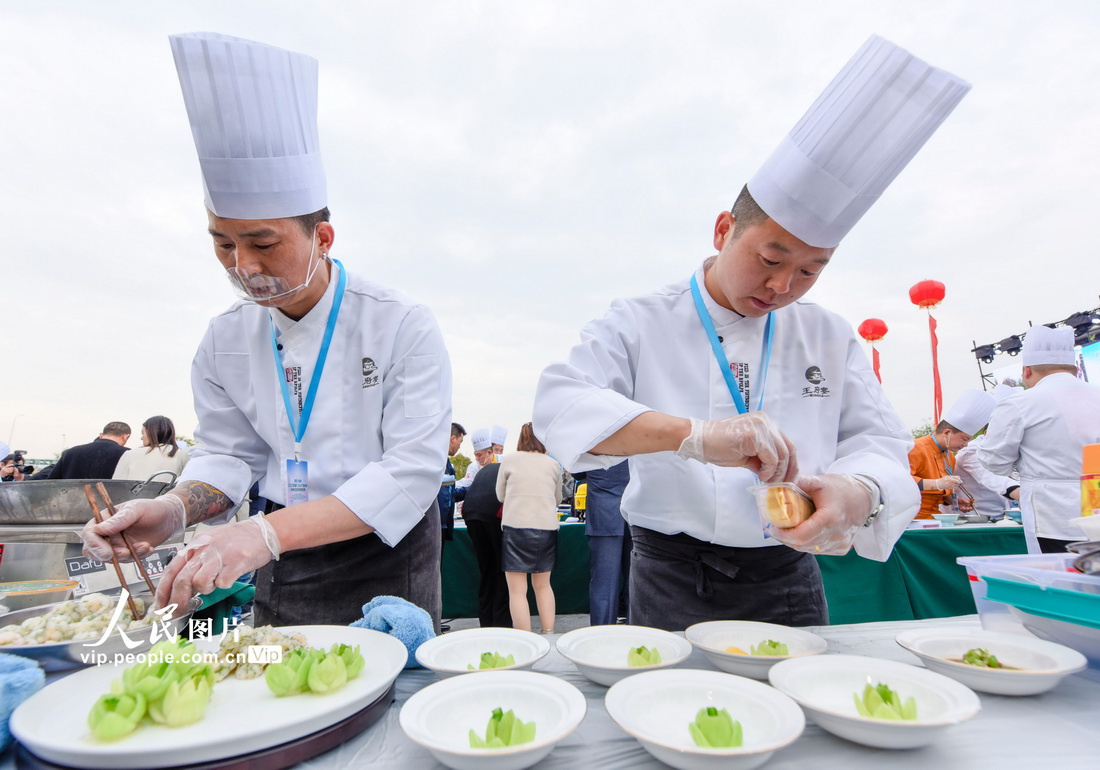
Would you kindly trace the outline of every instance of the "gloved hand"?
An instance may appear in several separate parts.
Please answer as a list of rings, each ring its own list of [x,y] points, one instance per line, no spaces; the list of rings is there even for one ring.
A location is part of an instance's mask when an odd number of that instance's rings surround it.
[[[796,527],[785,529],[773,527],[768,531],[772,537],[796,550],[819,554],[842,555],[848,552],[856,536],[867,520],[873,507],[877,503],[868,487],[852,475],[842,474],[827,474],[818,476],[801,476],[795,483],[813,499],[817,510],[805,521]]]
[[[925,491],[939,490],[940,491],[953,491],[959,488],[962,483],[962,479],[958,476],[950,475],[937,479],[924,479],[923,487]]]
[[[765,412],[756,411],[714,421],[706,421],[690,418],[691,432],[675,453],[681,457],[726,467],[744,467],[756,473],[762,483],[793,480],[797,475],[797,465],[795,447]]]
[[[187,522],[187,515],[183,499],[173,494],[166,494],[154,499],[139,499],[127,501],[117,506],[115,515],[111,517],[107,511],[100,511],[105,521],[101,524],[92,519],[84,527],[81,533],[84,554],[104,562],[111,560],[112,549],[119,559],[125,561],[133,560],[120,534],[125,529],[139,556],[143,558],[153,552],[154,548],[166,542],[181,541]]]
[[[260,514],[243,521],[217,526],[196,535],[189,545],[169,563],[157,589],[157,606],[162,608],[174,603],[177,607],[186,607],[194,595],[208,593],[217,588],[228,588],[242,575],[265,565],[273,559],[279,559],[281,547],[277,534],[264,515]]]

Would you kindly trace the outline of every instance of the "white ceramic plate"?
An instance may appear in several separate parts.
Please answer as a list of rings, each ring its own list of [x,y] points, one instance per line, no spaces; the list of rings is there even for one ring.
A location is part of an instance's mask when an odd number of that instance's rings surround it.
[[[1019,635],[980,631],[966,632],[947,628],[914,630],[901,633],[896,638],[898,644],[920,658],[928,669],[950,677],[976,690],[1003,695],[1033,695],[1051,690],[1065,677],[1087,667],[1087,660],[1081,653],[1058,644]],[[990,669],[962,663],[961,658],[968,651],[976,648],[986,649],[1003,664],[1014,668]]]
[[[692,651],[692,645],[682,637],[671,632],[642,626],[624,625],[600,625],[582,628],[566,633],[557,640],[556,648],[561,655],[575,664],[582,674],[598,684],[609,686],[625,677],[645,671],[676,665],[686,659]],[[653,666],[630,666],[627,662],[629,651],[642,646],[658,649],[662,662]]]
[[[478,668],[482,653],[494,652],[503,656],[514,655],[515,665],[491,670],[500,671],[528,668],[548,653],[550,649],[549,641],[542,636],[531,632],[508,628],[486,627],[451,632],[426,641],[416,650],[416,660],[423,666],[442,676],[470,673],[485,673]]]
[[[869,746],[892,749],[920,747],[934,742],[945,729],[972,718],[980,709],[979,699],[971,690],[954,680],[922,668],[898,662],[855,655],[823,655],[809,658],[787,660],[774,665],[768,674],[772,685],[795,700],[815,723],[837,736]],[[896,721],[862,717],[857,711],[853,696],[862,693],[866,685],[885,684],[898,693],[903,700],[912,697],[916,700],[918,719],[914,721]]]
[[[180,729],[144,724],[135,732],[117,742],[103,743],[93,740],[87,726],[87,714],[100,695],[108,693],[111,681],[119,677],[126,666],[100,666],[82,670],[49,685],[22,704],[12,715],[10,726],[13,735],[35,754],[51,762],[89,768],[155,768],[223,759],[260,750],[317,732],[363,709],[386,691],[407,662],[407,648],[391,635],[349,626],[290,626],[278,630],[303,633],[310,647],[328,648],[336,642],[360,646],[366,664],[362,673],[340,690],[327,695],[308,694],[277,698],[268,690],[263,678],[242,681],[231,676],[217,684],[203,720]],[[205,650],[217,650],[217,640],[204,640],[198,645]]]
[[[402,729],[411,740],[427,748],[441,763],[458,770],[518,770],[534,765],[550,753],[557,742],[572,732],[584,718],[587,708],[585,696],[575,686],[549,675],[524,671],[491,670],[478,677],[449,677],[427,687],[411,696],[401,709],[399,720]],[[487,722],[495,708],[511,709],[521,721],[537,723],[534,742],[514,747],[495,749],[472,749],[469,743],[470,729],[484,738]]]
[[[827,649],[827,642],[822,638],[806,630],[775,624],[747,621],[710,621],[690,626],[685,633],[686,640],[704,652],[711,663],[723,671],[762,680],[767,680],[769,669],[779,661],[819,654]],[[768,640],[773,640],[787,645],[789,656],[757,656],[726,652],[727,648],[733,646],[749,652],[754,646]]]
[[[690,669],[646,671],[624,679],[612,686],[604,701],[610,716],[621,728],[639,740],[647,751],[664,763],[686,770],[748,770],[764,763],[774,751],[795,741],[803,731],[805,721],[801,711],[792,699],[764,684],[724,673]],[[695,746],[688,728],[700,709],[710,706],[727,709],[731,717],[742,724],[743,744],[740,748],[708,749]]]

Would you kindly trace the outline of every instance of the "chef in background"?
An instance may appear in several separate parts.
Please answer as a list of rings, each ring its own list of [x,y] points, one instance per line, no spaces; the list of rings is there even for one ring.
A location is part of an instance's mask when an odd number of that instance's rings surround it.
[[[551,453],[571,471],[610,467],[629,456],[630,479],[621,505],[633,538],[628,622],[673,630],[714,618],[760,620],[792,625],[825,624],[829,619],[816,554],[846,553],[852,545],[864,557],[885,560],[919,506],[905,458],[913,440],[886,398],[849,323],[802,298],[813,286],[839,243],[970,88],[952,74],[933,68],[884,39],[871,37],[714,224],[713,243],[719,254],[698,262],[686,279],[636,299],[616,300],[605,317],[586,325],[567,362],[551,364],[542,374],[536,396],[534,428]],[[764,533],[750,486],[762,482],[796,481],[816,501],[817,513],[794,529]]]
[[[978,458],[978,453],[987,435],[985,431],[973,437],[967,445],[957,452],[955,459],[955,472],[961,482],[958,494],[961,500],[970,494],[974,496],[971,505],[974,513],[990,516],[1002,515],[1011,502],[1019,499],[1020,482],[1011,476],[995,474],[984,467]],[[996,386],[991,393],[996,403],[1014,393],[1023,391],[1019,388],[1002,383]]]
[[[1037,326],[1026,332],[1021,353],[1025,391],[1009,396],[997,405],[990,420],[987,437],[978,456],[983,465],[993,473],[1006,474],[1015,467],[1019,473],[1021,486],[1020,505],[1028,553],[1065,553],[1065,544],[1082,538],[1082,533],[1070,520],[1081,516],[1080,480],[1084,445],[1100,443],[1100,387],[1078,378],[1074,345],[1074,330],[1064,326],[1056,328]]]
[[[436,500],[450,425],[451,370],[440,331],[430,311],[397,292],[349,273],[332,255],[334,240],[316,126],[318,66],[314,58],[255,42],[208,32],[169,37],[202,170],[209,229],[215,254],[242,300],[212,320],[192,366],[198,443],[176,489],[156,499],[126,502],[103,524],[90,523],[83,532],[86,551],[99,559],[127,555],[118,533],[126,530],[143,551],[181,537],[185,527],[196,523],[221,524],[199,534],[168,567],[158,589],[157,602],[181,604],[256,569],[255,624],[346,624],[362,616],[361,607],[377,595],[397,595],[429,611],[438,629],[441,608],[439,515]],[[255,480],[269,503],[266,514],[226,524]]]

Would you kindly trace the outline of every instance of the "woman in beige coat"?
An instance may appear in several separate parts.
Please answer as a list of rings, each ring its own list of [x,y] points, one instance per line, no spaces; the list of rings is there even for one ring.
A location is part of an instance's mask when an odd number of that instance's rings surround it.
[[[496,483],[496,495],[503,504],[502,520],[503,540],[502,566],[509,590],[509,605],[514,628],[531,631],[531,620],[527,597],[529,574],[534,591],[542,633],[553,633],[556,609],[553,591],[550,585],[550,574],[556,560],[558,519],[557,507],[561,499],[561,466],[546,454],[545,446],[535,437],[530,422],[522,426],[516,452],[503,457]]]
[[[126,479],[145,480],[160,471],[170,471],[178,476],[190,458],[186,448],[177,445],[173,421],[166,417],[160,415],[149,418],[143,423],[141,437],[143,449],[135,449],[125,452],[120,459],[113,474],[113,479]],[[162,478],[158,481],[168,482],[168,478]]]

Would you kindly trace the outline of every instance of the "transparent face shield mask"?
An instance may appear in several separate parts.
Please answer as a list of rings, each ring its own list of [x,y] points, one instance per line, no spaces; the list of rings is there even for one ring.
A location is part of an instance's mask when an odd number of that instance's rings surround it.
[[[279,307],[286,304],[308,287],[317,268],[327,257],[323,254],[321,259],[314,261],[314,256],[316,249],[316,238],[312,238],[311,250],[309,260],[310,267],[304,281],[296,286],[291,287],[285,278],[262,273],[235,266],[226,270],[227,277],[237,295],[242,299],[275,307]]]

